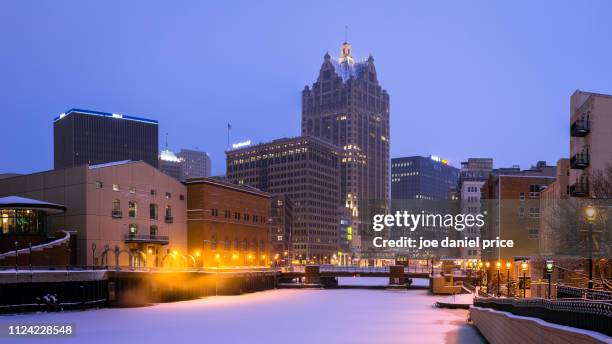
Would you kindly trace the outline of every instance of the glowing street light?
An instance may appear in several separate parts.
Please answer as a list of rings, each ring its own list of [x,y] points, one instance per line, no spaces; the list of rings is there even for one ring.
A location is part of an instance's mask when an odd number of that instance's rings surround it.
[[[592,274],[593,268],[593,259],[592,255],[593,243],[593,226],[595,221],[597,217],[597,209],[594,205],[590,204],[585,207],[583,211],[585,219],[588,223],[588,239],[589,243],[588,248],[589,263],[588,269],[589,267],[588,277],[589,275],[588,284],[588,289],[593,289],[593,278]]]
[[[510,261],[508,261],[506,262],[507,274],[507,297],[510,297],[510,270],[512,265]]]
[[[527,262],[525,261],[524,260],[521,264],[521,269],[523,272],[523,290],[524,288],[523,296],[525,299],[526,295],[526,271],[527,271],[529,267]]]
[[[596,219],[597,215],[597,211],[596,207],[591,204],[590,204],[586,206],[583,211],[585,219],[590,222],[592,222]]]
[[[498,278],[497,279],[497,296],[499,297],[501,296],[500,287],[500,280],[501,276],[500,274],[501,262],[499,261],[497,261],[495,265],[496,265]]]

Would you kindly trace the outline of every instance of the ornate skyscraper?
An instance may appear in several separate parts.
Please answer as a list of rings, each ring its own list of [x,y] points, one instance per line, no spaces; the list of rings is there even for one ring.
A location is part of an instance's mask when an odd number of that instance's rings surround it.
[[[340,58],[334,60],[326,53],[316,82],[310,87],[306,86],[302,93],[302,134],[317,137],[341,147],[341,188],[342,204],[350,219],[349,238],[352,254],[357,257],[367,257],[366,248],[361,246],[361,235],[367,232],[369,225],[369,214],[373,211],[384,212],[389,196],[389,141],[390,132],[389,117],[389,96],[379,83],[372,55],[366,61],[357,61],[353,58],[350,44],[346,42],[342,45]]]

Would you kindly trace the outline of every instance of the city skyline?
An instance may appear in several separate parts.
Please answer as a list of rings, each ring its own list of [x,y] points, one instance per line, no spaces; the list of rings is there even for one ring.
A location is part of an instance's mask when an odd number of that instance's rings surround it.
[[[576,3],[551,7],[546,4],[508,5],[489,4],[474,9],[451,4],[432,15],[432,9],[419,4],[397,5],[389,3],[365,13],[339,3],[301,8],[293,4],[291,12],[280,3],[234,7],[193,4],[168,9],[159,5],[146,8],[134,3],[118,7],[101,8],[93,4],[42,4],[34,10],[17,3],[9,3],[4,13],[15,13],[14,18],[27,18],[40,24],[33,27],[17,26],[10,15],[0,23],[8,50],[0,59],[4,77],[0,84],[3,94],[3,115],[11,119],[13,129],[6,134],[14,148],[8,151],[0,172],[32,173],[52,168],[52,118],[72,107],[142,116],[159,120],[161,134],[169,133],[170,148],[195,147],[211,153],[213,174],[224,174],[227,122],[232,123],[231,142],[250,140],[255,143],[300,135],[300,93],[304,86],[310,84],[326,52],[336,59],[345,36],[344,26],[348,24],[348,39],[358,60],[373,54],[382,85],[394,96],[392,106],[391,157],[436,154],[449,159],[454,167],[469,157],[492,157],[496,167],[520,164],[524,169],[540,159],[553,163],[569,154],[567,122],[569,115],[568,96],[578,89],[609,94],[608,80],[612,70],[606,63],[612,56],[612,48],[589,43],[610,41],[610,23],[605,22],[608,4],[601,2],[585,7]],[[91,18],[74,30],[70,20],[86,12]],[[381,24],[376,30],[361,24],[367,15]],[[334,24],[319,27],[311,24],[313,19]],[[21,159],[36,153],[41,159]],[[589,46],[589,54],[582,53],[580,46]],[[489,129],[503,125],[504,132]],[[238,27],[226,23],[242,22]],[[111,16],[113,25],[105,25]]]

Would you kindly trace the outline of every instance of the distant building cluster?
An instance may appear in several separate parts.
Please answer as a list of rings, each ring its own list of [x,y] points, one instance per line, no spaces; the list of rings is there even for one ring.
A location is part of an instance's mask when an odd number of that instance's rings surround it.
[[[170,176],[178,180],[184,181],[191,178],[207,177],[211,177],[211,160],[208,153],[196,150],[184,149],[177,153],[176,154],[167,147],[159,153],[159,169]]]
[[[26,254],[35,254],[35,261],[64,262],[75,265],[150,267],[175,266],[255,266],[299,264],[387,264],[394,259],[403,262],[415,259],[429,264],[431,257],[458,260],[473,267],[487,259],[508,266],[508,277],[518,275],[521,262],[558,254],[561,200],[598,198],[602,191],[601,172],[612,168],[612,96],[578,91],[570,97],[569,144],[570,156],[559,159],[554,167],[541,160],[527,170],[517,166],[494,168],[492,158],[468,158],[459,168],[437,155],[390,158],[390,96],[380,84],[372,56],[358,61],[353,57],[351,44],[344,42],[338,59],[325,54],[315,82],[302,90],[301,135],[252,145],[248,142],[234,145],[225,152],[226,174],[222,177],[211,177],[211,156],[197,149],[170,150],[167,143],[160,152],[158,121],[141,117],[71,108],[53,119],[54,169],[27,175],[0,174],[0,265],[17,264]],[[513,239],[515,246],[486,251],[473,247],[415,252],[375,250],[370,244],[371,214],[400,210],[417,205],[420,210],[487,215],[485,227],[469,227],[455,234],[458,239]],[[429,230],[425,237],[438,235]]]

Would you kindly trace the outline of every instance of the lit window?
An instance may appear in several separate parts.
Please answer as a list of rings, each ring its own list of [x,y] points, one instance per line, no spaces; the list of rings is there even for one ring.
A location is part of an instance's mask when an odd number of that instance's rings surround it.
[[[132,218],[138,217],[137,216],[137,203],[133,201],[129,201],[128,206],[128,216]]]
[[[129,189],[129,193],[134,194],[136,190],[135,187],[130,187]]]
[[[132,222],[129,226],[129,234],[133,235],[137,234],[138,230],[138,225],[133,223]]]
[[[120,189],[119,184],[113,184],[112,188],[114,192],[115,191],[120,191]]]
[[[99,189],[103,188],[103,182],[101,181],[96,181],[96,188]]]
[[[167,192],[165,194],[166,199],[170,199],[171,197],[171,193]]]

